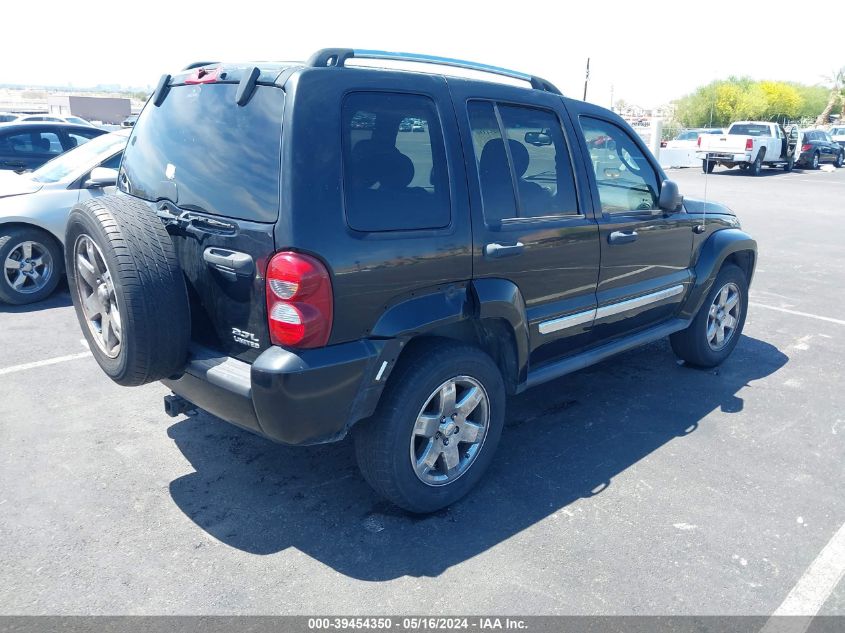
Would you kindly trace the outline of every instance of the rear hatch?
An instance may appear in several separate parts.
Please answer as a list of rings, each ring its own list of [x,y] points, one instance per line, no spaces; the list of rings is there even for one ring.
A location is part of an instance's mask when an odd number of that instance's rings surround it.
[[[195,343],[249,362],[270,345],[265,303],[264,270],[274,250],[273,228],[279,213],[282,127],[284,92],[251,68],[219,68],[199,69],[170,80],[152,96],[134,127],[121,166],[119,185],[121,191],[143,200],[166,222],[187,280],[192,316],[192,338]],[[243,80],[252,83],[248,99],[243,99]]]

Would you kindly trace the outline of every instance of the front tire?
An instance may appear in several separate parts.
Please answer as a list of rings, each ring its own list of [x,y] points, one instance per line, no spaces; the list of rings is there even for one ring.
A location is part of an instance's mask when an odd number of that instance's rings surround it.
[[[407,351],[391,376],[375,415],[354,428],[354,438],[358,465],[364,477],[374,490],[401,508],[416,513],[428,513],[444,508],[464,496],[482,478],[494,455],[504,423],[505,389],[500,371],[489,356],[477,348],[460,343],[433,339],[417,343],[416,347]]]
[[[718,366],[731,354],[741,335],[744,326],[748,305],[748,285],[745,273],[735,264],[726,264],[722,268],[705,300],[689,327],[670,336],[670,342],[673,350],[678,357],[693,365],[706,368]]]
[[[841,168],[845,162],[845,152],[840,152],[834,164],[836,168]]]
[[[48,297],[55,289],[60,279],[63,268],[62,253],[61,247],[53,237],[44,231],[33,227],[20,226],[11,228],[0,227],[0,266],[2,266],[2,278],[0,278],[0,302],[16,305],[35,303]]]

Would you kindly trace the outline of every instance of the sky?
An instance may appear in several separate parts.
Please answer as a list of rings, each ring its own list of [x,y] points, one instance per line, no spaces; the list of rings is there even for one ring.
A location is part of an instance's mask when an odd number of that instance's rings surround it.
[[[4,35],[0,40],[0,83],[86,87],[102,84],[154,87],[159,77],[197,60],[301,60],[322,47],[351,47],[416,52],[477,61],[539,75],[557,85],[566,96],[582,98],[587,57],[592,60],[587,100],[608,107],[612,97],[645,107],[660,105],[688,93],[711,80],[732,75],[815,84],[845,63],[845,49],[839,36],[815,40],[813,55],[798,47],[798,24],[790,26],[775,2],[615,1],[524,0],[520,2],[439,0],[421,2],[326,0],[293,3],[245,0],[227,2],[162,0],[61,2],[42,0],[33,3],[13,2],[3,8]]]

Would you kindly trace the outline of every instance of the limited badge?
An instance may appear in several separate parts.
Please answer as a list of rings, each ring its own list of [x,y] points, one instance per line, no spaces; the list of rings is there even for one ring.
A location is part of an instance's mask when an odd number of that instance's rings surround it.
[[[232,328],[233,341],[254,348],[259,348],[259,340],[253,333],[242,330],[238,328]]]

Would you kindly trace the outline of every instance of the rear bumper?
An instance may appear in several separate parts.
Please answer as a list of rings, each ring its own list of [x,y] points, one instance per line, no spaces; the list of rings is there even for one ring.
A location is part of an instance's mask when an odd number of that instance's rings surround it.
[[[738,153],[726,151],[699,151],[695,154],[701,159],[708,159],[712,160],[736,163],[749,162],[751,159],[750,153]]]
[[[265,350],[252,365],[204,348],[193,348],[184,372],[179,378],[163,380],[163,384],[198,407],[236,425],[281,443],[299,445],[321,443],[341,439],[354,422],[372,413],[383,386],[377,365],[386,341],[362,340],[313,350],[290,351],[276,346]]]

